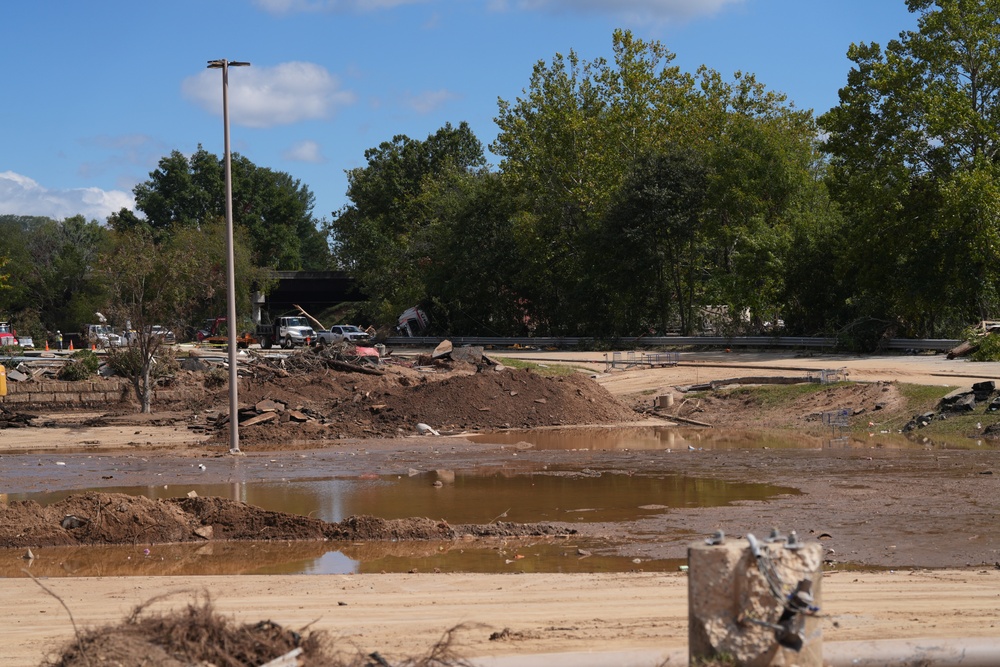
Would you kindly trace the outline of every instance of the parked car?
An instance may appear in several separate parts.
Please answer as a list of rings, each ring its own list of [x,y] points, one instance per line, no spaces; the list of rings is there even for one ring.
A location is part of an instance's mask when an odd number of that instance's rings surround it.
[[[104,348],[119,347],[125,345],[125,339],[120,335],[114,332],[109,325],[103,323],[101,324],[90,324],[84,325],[84,331],[83,338],[89,344]]]
[[[154,325],[150,327],[150,332],[151,336],[158,336],[163,338],[162,342],[165,344],[176,344],[176,337],[173,331],[161,325]]]
[[[321,330],[316,333],[317,338],[316,343],[320,345],[330,345],[343,342],[347,342],[355,344],[365,344],[371,342],[371,335],[367,332],[354,325],[336,325],[327,330]]]

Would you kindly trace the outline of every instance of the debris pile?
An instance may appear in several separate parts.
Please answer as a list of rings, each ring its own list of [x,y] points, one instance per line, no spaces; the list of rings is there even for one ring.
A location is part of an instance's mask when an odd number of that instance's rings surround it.
[[[32,422],[38,417],[36,415],[25,413],[20,413],[8,410],[4,406],[0,405],[0,429],[13,428],[21,428],[36,425]]]
[[[218,614],[207,596],[204,602],[190,602],[185,609],[155,614],[146,608],[153,600],[137,607],[118,625],[92,629],[81,633],[63,649],[55,664],[67,667],[93,665],[93,659],[103,664],[154,664],[166,666],[197,664],[269,664],[289,666],[346,664],[334,659],[328,638],[321,633],[313,632],[304,634],[284,628],[270,620],[253,623],[239,624]]]
[[[976,412],[982,405],[986,403],[985,412],[994,412],[1000,409],[1000,396],[993,396],[996,392],[996,383],[992,380],[975,383],[969,388],[955,390],[941,399],[940,404],[940,411],[930,411],[914,416],[903,428],[904,433],[928,426],[934,419],[947,419],[949,414],[964,414]],[[983,435],[997,435],[989,427]]]
[[[293,373],[309,373],[331,369],[339,371],[376,375],[381,375],[382,358],[376,348],[365,347],[346,342],[310,347],[295,351],[285,355],[263,355],[252,350],[248,352],[245,364],[249,374],[267,380],[269,375],[275,377],[286,377]]]

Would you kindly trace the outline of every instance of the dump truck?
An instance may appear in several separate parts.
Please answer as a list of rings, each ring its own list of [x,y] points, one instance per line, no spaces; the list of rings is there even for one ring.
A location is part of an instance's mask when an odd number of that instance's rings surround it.
[[[5,322],[0,322],[0,347],[13,346],[18,345],[18,340],[16,336],[16,330],[15,332],[9,323],[4,321]]]
[[[255,338],[259,341],[261,349],[268,349],[277,345],[287,349],[300,345],[308,345],[316,339],[316,331],[310,326],[306,317],[300,316],[279,316],[269,323],[263,323],[256,325]]]

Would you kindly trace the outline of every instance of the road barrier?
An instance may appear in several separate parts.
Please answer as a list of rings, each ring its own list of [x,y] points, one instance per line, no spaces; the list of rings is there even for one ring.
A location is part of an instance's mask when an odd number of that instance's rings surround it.
[[[385,345],[399,347],[435,347],[444,340],[450,340],[454,346],[473,345],[489,347],[571,348],[602,346],[661,347],[705,347],[798,348],[836,350],[839,345],[838,339],[830,337],[786,336],[752,336],[738,337],[704,336],[623,337],[611,339],[601,339],[589,337],[389,337]],[[881,350],[949,351],[961,343],[959,339],[889,339],[879,344]]]

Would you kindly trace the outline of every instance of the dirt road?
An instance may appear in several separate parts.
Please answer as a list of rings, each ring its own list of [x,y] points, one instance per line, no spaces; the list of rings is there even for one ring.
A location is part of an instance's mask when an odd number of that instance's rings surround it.
[[[684,540],[656,540],[657,531],[699,536],[725,526],[728,535],[775,525],[831,533],[830,547],[848,560],[882,566],[880,570],[826,572],[823,581],[824,642],[917,637],[996,637],[1000,621],[1000,545],[994,531],[1000,507],[995,471],[1000,472],[997,450],[991,446],[961,458],[934,451],[903,461],[894,451],[852,448],[822,461],[808,452],[679,453],[667,463],[683,475],[792,484],[802,492],[769,502],[672,513],[659,526],[647,524],[644,548],[658,548],[664,558],[683,554]],[[186,605],[193,591],[210,591],[219,609],[245,620],[269,619],[295,629],[311,623],[362,649],[397,658],[421,653],[453,625],[468,624],[457,636],[463,653],[470,657],[558,652],[651,650],[654,655],[685,650],[687,634],[687,600],[684,574],[623,573],[619,574],[409,574],[48,579],[42,582],[65,602],[78,626],[116,622],[134,606],[161,594],[177,592],[165,604]],[[606,389],[619,396],[652,395],[670,386],[745,375],[787,374],[809,369],[848,368],[852,379],[956,385],[1000,377],[1000,366],[923,356],[863,358],[724,353],[689,355],[675,368],[605,372],[602,354],[524,352],[517,355],[552,363],[562,361],[590,369]],[[0,656],[4,665],[32,665],[73,636],[73,626],[60,602],[29,579],[4,579],[0,609]],[[197,441],[180,426],[112,426],[80,436],[94,449],[94,464],[73,480],[56,481],[86,487],[103,476],[97,458],[117,465],[142,453],[145,469],[165,471],[191,467],[191,457],[203,456],[199,449],[178,449],[177,441]],[[419,459],[413,440],[363,444],[368,457],[362,467],[390,471]],[[27,450],[69,437],[73,429],[0,430],[0,451]],[[502,454],[498,448],[456,446],[454,453],[436,451],[426,463],[490,460]],[[0,457],[0,492],[26,478],[26,459],[8,453]],[[594,458],[594,465],[641,469],[645,454],[633,452]],[[108,444],[126,442],[128,454],[112,454]],[[894,569],[916,563],[934,565],[936,569]],[[261,454],[277,461],[300,453]],[[490,641],[490,634],[507,628],[503,639]],[[335,446],[360,446],[353,440]]]
[[[135,605],[160,595],[170,596],[153,610],[186,605],[194,591],[208,591],[221,612],[243,621],[270,619],[289,628],[325,629],[346,645],[392,658],[422,654],[440,639],[444,630],[463,625],[456,638],[464,654],[471,657],[570,652],[622,652],[644,650],[654,656],[684,653],[687,641],[687,583],[683,574],[633,574],[561,575],[401,574],[333,576],[282,576],[53,579],[42,582],[63,599],[80,627],[115,623]],[[823,580],[824,643],[894,638],[996,637],[1000,624],[997,598],[1000,591],[1000,573],[994,570],[830,573]],[[0,636],[5,666],[37,665],[43,654],[74,635],[64,607],[29,579],[4,580],[4,599],[17,603],[0,606]],[[504,639],[490,641],[490,635],[508,629]]]

